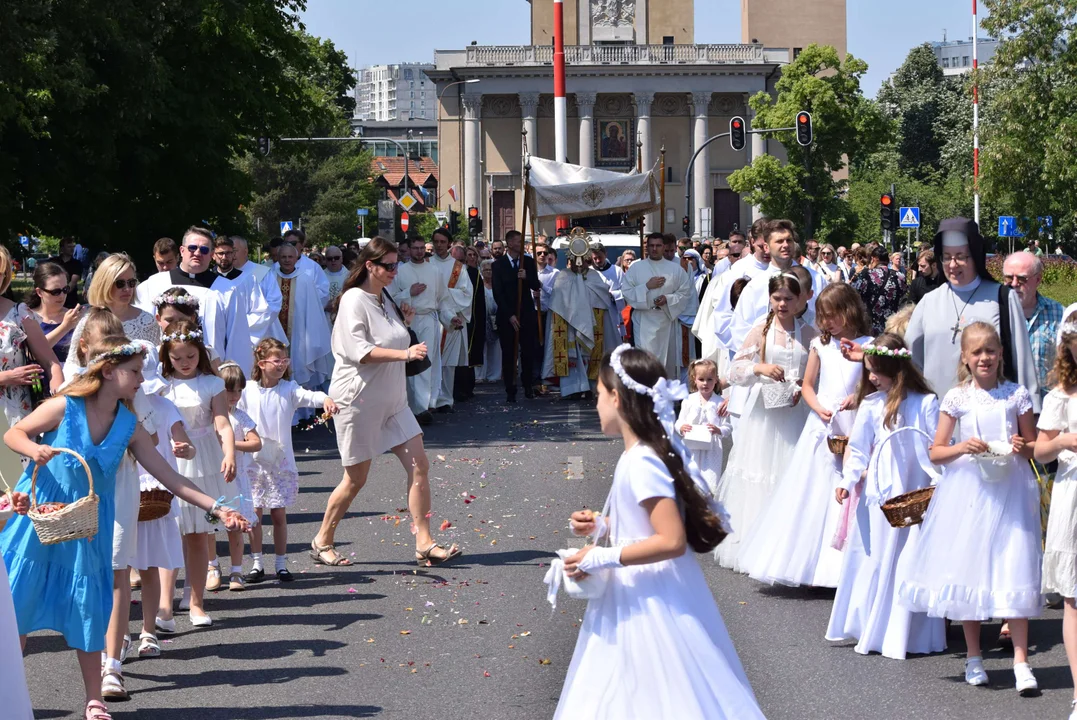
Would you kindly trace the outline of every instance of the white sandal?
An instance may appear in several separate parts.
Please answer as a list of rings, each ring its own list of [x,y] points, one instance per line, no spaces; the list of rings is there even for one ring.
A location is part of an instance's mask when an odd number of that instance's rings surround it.
[[[118,672],[110,671],[103,673],[101,682],[102,692],[102,697],[107,700],[125,700],[129,699],[129,693],[125,690],[123,675]]]
[[[138,658],[155,658],[160,657],[162,651],[158,640],[156,636],[150,633],[142,632],[140,635],[140,645],[138,649]]]

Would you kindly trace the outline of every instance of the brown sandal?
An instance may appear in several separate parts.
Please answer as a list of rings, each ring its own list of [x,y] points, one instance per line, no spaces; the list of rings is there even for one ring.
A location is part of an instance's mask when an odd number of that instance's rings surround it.
[[[431,567],[442,564],[461,555],[463,551],[454,543],[446,551],[445,556],[432,555],[433,551],[437,549],[445,550],[445,548],[435,542],[428,548],[424,551],[416,551],[416,561],[418,566],[423,567]]]
[[[312,541],[311,548],[309,554],[312,560],[317,564],[333,567],[343,566],[347,567],[353,565],[351,561],[336,551],[333,544],[322,546],[317,546],[316,541]],[[336,557],[330,561],[325,560],[321,555],[332,552]]]

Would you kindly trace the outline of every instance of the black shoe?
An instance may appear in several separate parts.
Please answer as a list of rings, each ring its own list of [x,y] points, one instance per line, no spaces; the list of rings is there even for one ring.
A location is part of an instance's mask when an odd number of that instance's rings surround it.
[[[290,582],[294,581],[294,576],[286,569],[276,570],[276,576],[279,582]]]
[[[451,414],[456,413],[452,405],[445,405],[440,407],[436,408],[436,412],[442,414]]]
[[[425,411],[415,416],[419,426],[426,426],[431,425],[434,421],[433,415],[429,411]]]
[[[244,575],[244,581],[249,584],[254,584],[261,583],[265,578],[265,573],[263,569],[260,568],[254,569]]]
[[[506,397],[506,402],[510,404],[516,404],[517,400],[515,395],[511,395]]]
[[[525,389],[524,394],[525,398],[531,400],[531,399],[535,399],[535,393],[533,390],[529,389]]]

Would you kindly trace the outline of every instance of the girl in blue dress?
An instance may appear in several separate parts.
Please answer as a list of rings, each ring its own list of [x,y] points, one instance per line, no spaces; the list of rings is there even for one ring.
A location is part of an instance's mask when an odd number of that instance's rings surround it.
[[[112,544],[116,473],[125,452],[129,448],[138,462],[176,496],[207,511],[207,518],[223,520],[228,528],[247,528],[246,520],[196,489],[158,454],[151,436],[139,425],[129,407],[141,382],[145,347],[122,336],[109,336],[91,346],[86,373],[70,384],[61,395],[47,401],[3,435],[6,445],[41,466],[37,479],[37,502],[72,503],[89,493],[88,477],[77,459],[54,448],[72,449],[86,459],[94,478],[94,490],[98,497],[98,534],[93,538],[42,546],[28,517],[17,514],[0,534],[0,553],[10,572],[11,591],[22,646],[28,633],[45,629],[61,632],[69,646],[76,650],[86,692],[85,720],[111,720],[101,696],[102,670],[100,657],[113,601]],[[21,478],[15,491],[29,493],[32,467]],[[44,434],[41,444],[32,439]]]

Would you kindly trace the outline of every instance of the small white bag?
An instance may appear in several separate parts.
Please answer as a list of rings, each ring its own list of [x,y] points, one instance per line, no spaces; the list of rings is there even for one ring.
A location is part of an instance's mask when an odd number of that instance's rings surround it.
[[[280,465],[284,455],[284,449],[282,444],[269,438],[263,437],[262,440],[263,444],[261,449],[252,455],[253,461],[259,464],[263,469],[274,469]]]
[[[778,382],[764,383],[761,388],[761,393],[765,409],[772,409],[789,407],[793,406],[797,391],[799,387],[796,382],[790,381]]]
[[[712,449],[716,436],[708,429],[706,425],[692,425],[690,430],[682,436],[686,447],[691,450],[699,450],[704,451]]]

